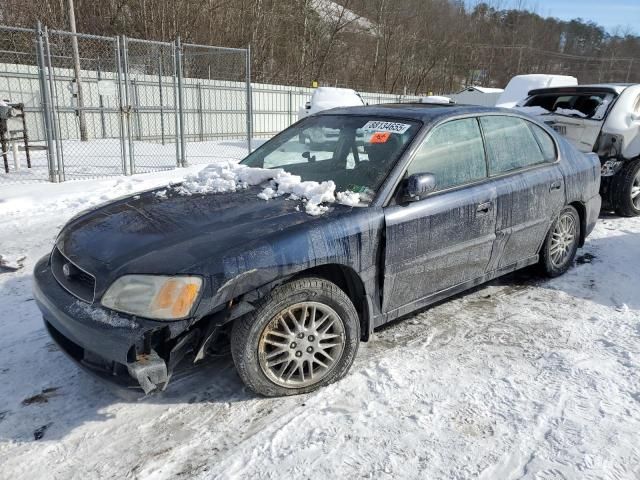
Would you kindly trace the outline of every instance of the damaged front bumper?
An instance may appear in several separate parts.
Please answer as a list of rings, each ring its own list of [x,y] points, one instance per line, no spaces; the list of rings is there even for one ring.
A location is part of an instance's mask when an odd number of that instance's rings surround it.
[[[127,390],[133,396],[142,392],[146,394],[165,389],[175,368],[185,355],[195,350],[202,335],[198,329],[190,328],[191,321],[163,322],[125,316],[98,306],[82,302],[62,288],[52,275],[47,256],[39,261],[34,270],[34,297],[42,313],[46,328],[53,339],[64,352],[91,374],[116,386],[119,393]]]

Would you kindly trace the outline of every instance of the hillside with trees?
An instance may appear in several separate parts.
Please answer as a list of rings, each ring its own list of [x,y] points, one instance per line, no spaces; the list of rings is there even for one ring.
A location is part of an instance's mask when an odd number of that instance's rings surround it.
[[[324,85],[347,86],[372,91],[415,94],[452,92],[466,85],[503,86],[513,75],[521,73],[559,73],[577,76],[581,83],[612,81],[640,81],[640,37],[629,32],[607,32],[600,25],[578,19],[567,21],[544,17],[524,9],[500,9],[483,2],[466,9],[462,0],[343,0],[338,3],[326,0],[102,0],[76,0],[77,31],[103,35],[125,34],[132,37],[171,41],[179,34],[183,41],[233,47],[252,46],[253,81],[307,86],[315,80]],[[38,19],[51,28],[67,29],[66,0],[44,0],[26,3],[19,0],[6,0],[0,12],[0,24],[32,27]]]

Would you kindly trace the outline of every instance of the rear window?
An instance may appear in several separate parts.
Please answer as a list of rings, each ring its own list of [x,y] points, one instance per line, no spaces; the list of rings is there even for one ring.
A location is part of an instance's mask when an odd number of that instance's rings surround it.
[[[528,99],[523,106],[528,107],[540,107],[552,113],[569,116],[599,120],[603,119],[615,95],[611,93],[600,92],[602,93],[587,93],[569,94],[563,93],[535,95]]]

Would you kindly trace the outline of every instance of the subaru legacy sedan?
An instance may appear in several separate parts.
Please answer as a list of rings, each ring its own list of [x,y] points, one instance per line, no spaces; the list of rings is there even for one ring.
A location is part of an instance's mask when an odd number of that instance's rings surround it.
[[[303,119],[262,145],[238,164],[230,164],[213,180],[204,174],[179,184],[116,200],[80,214],[63,226],[52,251],[35,266],[35,295],[49,333],[66,353],[89,371],[122,386],[149,392],[165,389],[178,363],[196,362],[228,346],[239,375],[249,389],[269,397],[309,392],[344,377],[353,363],[360,341],[367,341],[379,326],[501,275],[535,264],[551,278],[566,272],[596,221],[600,207],[600,163],[596,155],[581,153],[544,124],[512,110],[454,105],[391,104],[333,109]],[[318,128],[337,132],[336,142],[309,145],[298,140]]]

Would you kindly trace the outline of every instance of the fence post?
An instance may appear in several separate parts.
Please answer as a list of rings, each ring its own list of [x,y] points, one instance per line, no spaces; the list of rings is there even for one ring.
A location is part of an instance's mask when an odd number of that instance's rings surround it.
[[[253,123],[252,87],[251,82],[251,47],[249,43],[245,54],[246,56],[246,76],[247,116],[247,141],[248,153],[251,153],[252,149]]]
[[[56,182],[55,165],[53,156],[54,154],[54,147],[52,138],[50,105],[49,92],[46,79],[43,43],[43,34],[41,24],[38,20],[37,24],[36,35],[37,56],[39,67],[39,77],[41,96],[41,101],[43,112],[44,127],[47,146],[47,158],[49,174],[49,181]]]
[[[128,175],[135,173],[135,154],[132,136],[131,115],[131,99],[130,84],[128,60],[128,52],[127,37],[123,35],[122,39],[123,57],[124,84],[124,88],[126,107],[125,106],[127,136],[129,152],[129,171],[124,173]]]
[[[162,55],[159,51],[158,60],[158,77],[159,93],[160,115],[161,138],[161,142],[164,147],[165,143],[165,136],[164,115],[163,106],[164,102],[163,95],[163,88],[162,84],[163,82],[162,75],[163,71],[162,66]]]
[[[55,81],[55,73],[52,65],[48,29],[45,25],[44,30],[44,38],[47,60],[48,81],[50,105],[50,109],[52,122],[51,122],[53,137],[56,147],[56,169],[58,180],[56,181],[61,182],[65,181],[64,168],[64,152],[62,144],[62,137],[59,124],[59,118],[57,114],[57,105],[54,101],[54,92],[57,102],[57,87]]]
[[[106,138],[106,125],[104,109],[104,102],[101,93],[98,88],[98,97],[100,113],[101,127],[102,139]],[[97,71],[97,77],[99,83],[102,79],[101,66],[98,60]]]
[[[126,115],[125,108],[125,100],[123,96],[122,80],[122,66],[121,49],[120,36],[116,36],[115,39],[117,74],[119,111],[118,119],[120,136],[120,143],[122,166],[123,175],[127,175],[127,148],[125,138],[125,133],[124,116]]]
[[[136,139],[140,141],[142,138],[142,128],[140,116],[140,112],[139,93],[138,84],[135,79],[132,79],[131,82],[132,106],[135,117],[135,121]]]
[[[200,81],[197,84],[197,99],[198,103],[199,133],[199,138],[201,142],[204,141],[204,125],[203,110],[202,87]]]
[[[182,67],[183,69],[182,60],[182,48],[179,35],[176,40],[177,71],[178,91],[180,126],[180,137],[179,135],[181,150],[180,162],[182,167],[188,166],[186,155],[185,134],[184,113],[184,109]]]
[[[289,89],[288,94],[288,108],[289,124],[290,126],[293,122],[293,101],[292,96],[293,98],[293,93],[291,89]]]
[[[177,49],[174,41],[174,46],[172,54],[173,64],[173,80],[174,102],[175,141],[176,155],[176,164],[179,168],[181,165],[181,156],[180,133],[179,105],[178,97],[177,74],[177,70],[178,66],[177,61]]]

